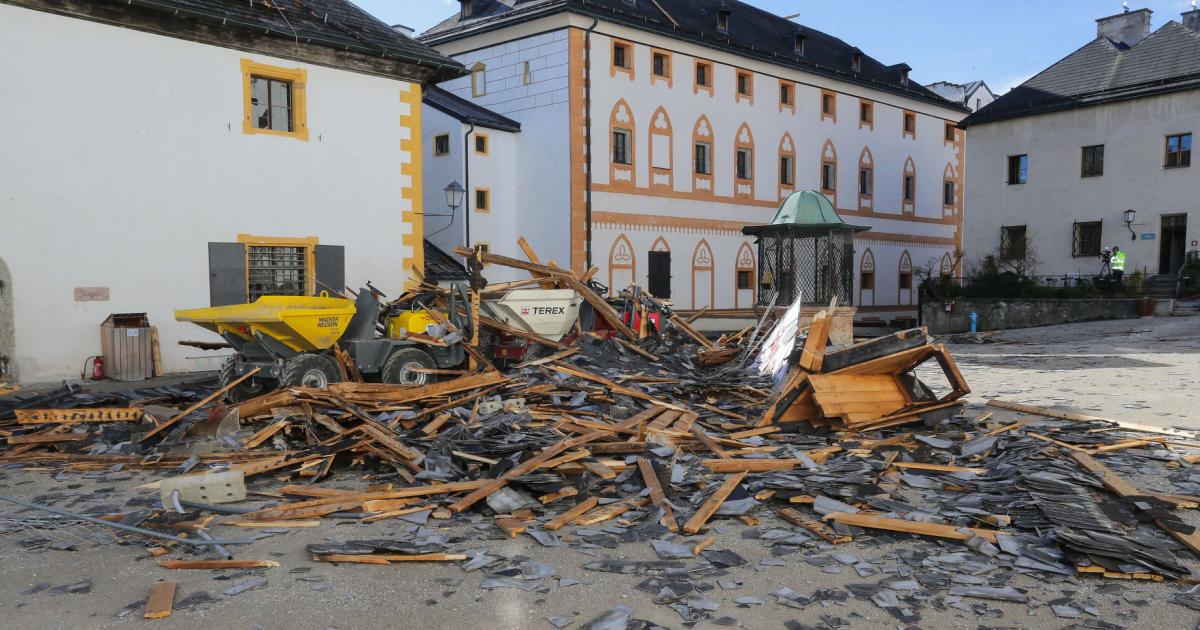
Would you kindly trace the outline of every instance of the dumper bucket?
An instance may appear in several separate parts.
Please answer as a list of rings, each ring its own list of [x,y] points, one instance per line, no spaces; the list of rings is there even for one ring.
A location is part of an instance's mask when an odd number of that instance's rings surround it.
[[[254,303],[174,311],[176,320],[194,323],[219,334],[231,333],[248,341],[255,341],[254,333],[260,333],[277,341],[297,352],[329,349],[341,338],[356,310],[353,301],[340,298],[288,296],[262,296]]]

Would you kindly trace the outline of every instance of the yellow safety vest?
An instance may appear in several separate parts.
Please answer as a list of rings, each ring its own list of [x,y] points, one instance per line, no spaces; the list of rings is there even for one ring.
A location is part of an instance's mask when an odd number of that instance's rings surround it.
[[[1124,251],[1120,251],[1112,255],[1111,268],[1114,271],[1124,271],[1125,267],[1126,254]]]

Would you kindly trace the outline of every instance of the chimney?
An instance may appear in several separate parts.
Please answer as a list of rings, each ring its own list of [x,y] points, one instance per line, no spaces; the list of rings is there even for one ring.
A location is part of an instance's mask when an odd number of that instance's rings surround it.
[[[1106,38],[1115,44],[1130,47],[1134,46],[1150,34],[1151,17],[1152,11],[1146,8],[1130,11],[1127,7],[1123,13],[1097,20],[1097,36]]]
[[[1195,0],[1192,1],[1192,10],[1182,13],[1182,22],[1183,26],[1197,32],[1200,32],[1200,10],[1197,9]]]

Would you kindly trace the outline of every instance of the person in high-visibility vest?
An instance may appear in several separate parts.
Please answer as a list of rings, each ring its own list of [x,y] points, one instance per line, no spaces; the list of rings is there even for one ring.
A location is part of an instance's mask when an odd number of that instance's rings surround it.
[[[1125,268],[1126,260],[1126,253],[1118,247],[1114,246],[1111,261],[1111,269],[1114,278],[1120,285]]]

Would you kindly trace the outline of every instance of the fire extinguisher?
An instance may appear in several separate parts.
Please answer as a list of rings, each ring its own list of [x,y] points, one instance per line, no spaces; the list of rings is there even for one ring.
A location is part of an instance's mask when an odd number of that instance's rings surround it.
[[[97,381],[104,379],[104,357],[99,355],[97,356],[89,357],[85,362],[85,366],[87,365],[87,361],[90,361],[92,365],[90,379]],[[81,374],[81,378],[85,375]]]

